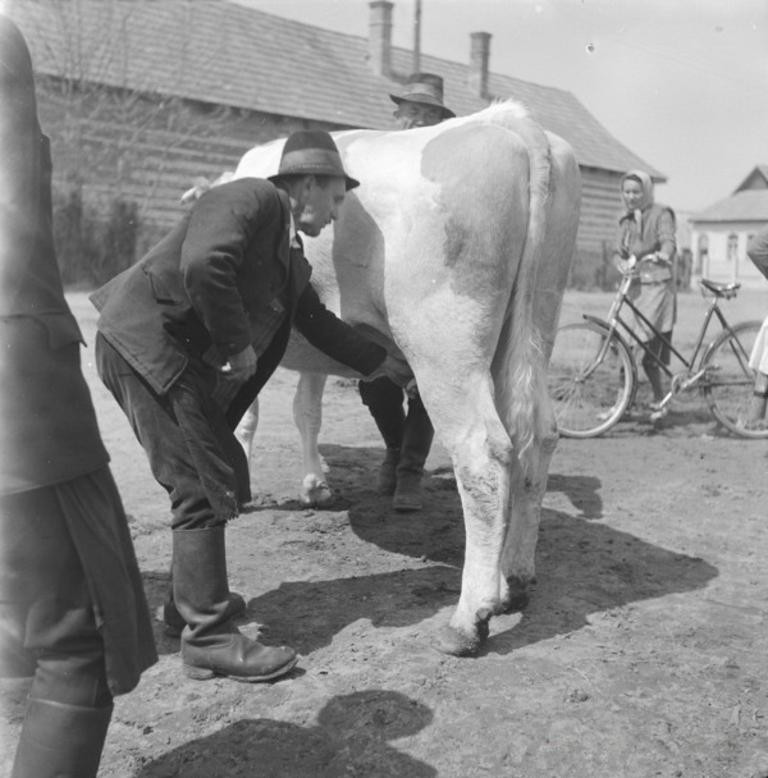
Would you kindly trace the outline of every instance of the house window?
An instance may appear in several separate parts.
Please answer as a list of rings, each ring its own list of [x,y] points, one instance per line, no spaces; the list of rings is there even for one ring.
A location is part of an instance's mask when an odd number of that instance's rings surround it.
[[[738,235],[734,233],[728,234],[727,243],[727,253],[726,258],[728,262],[736,262],[738,255]]]
[[[709,239],[707,233],[701,233],[698,238],[698,248],[700,253],[704,254],[708,254],[709,244]]]
[[[708,273],[709,238],[707,233],[702,233],[698,236],[697,249],[697,254],[696,267],[694,272],[699,275]]]

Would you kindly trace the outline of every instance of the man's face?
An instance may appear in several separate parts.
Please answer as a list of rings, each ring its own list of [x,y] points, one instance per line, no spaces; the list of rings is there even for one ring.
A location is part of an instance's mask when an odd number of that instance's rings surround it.
[[[299,214],[296,218],[296,225],[297,229],[312,237],[319,235],[323,228],[337,218],[346,194],[346,185],[344,178],[319,179],[311,174],[305,178],[298,197],[299,209]]]
[[[441,122],[443,117],[443,110],[438,106],[422,103],[407,101],[402,101],[393,114],[397,120],[400,129],[410,129],[416,127],[423,127],[435,125]]]

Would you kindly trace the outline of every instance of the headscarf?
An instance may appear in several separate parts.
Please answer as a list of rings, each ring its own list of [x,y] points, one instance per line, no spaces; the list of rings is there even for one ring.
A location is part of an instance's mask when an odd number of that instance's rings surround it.
[[[632,216],[637,225],[638,232],[642,235],[642,211],[654,203],[654,185],[650,176],[644,171],[637,169],[626,172],[621,178],[619,191],[623,193],[623,188],[624,182],[628,179],[636,181],[640,184],[642,191],[642,198],[639,207],[635,209],[627,211],[627,214]]]

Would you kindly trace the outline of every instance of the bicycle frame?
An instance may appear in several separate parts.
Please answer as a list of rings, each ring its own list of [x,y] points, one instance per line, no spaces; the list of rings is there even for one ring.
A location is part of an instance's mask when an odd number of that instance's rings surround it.
[[[635,402],[639,383],[636,345],[653,359],[644,363],[647,369],[657,364],[669,379],[669,391],[649,406],[649,420],[655,422],[667,414],[667,405],[681,393],[699,389],[711,413],[724,428],[744,438],[768,439],[768,427],[762,418],[755,419],[753,395],[755,379],[754,370],[749,366],[750,356],[759,340],[765,324],[759,320],[741,321],[730,324],[720,304],[737,296],[740,283],[723,284],[705,279],[699,281],[705,304],[697,331],[691,334],[692,348],[676,349],[642,311],[642,302],[629,298],[630,286],[637,276],[631,271],[624,274],[605,319],[585,313],[582,321],[563,325],[555,342],[548,383],[560,431],[565,437],[586,438],[601,435],[623,419]],[[675,371],[661,362],[668,354],[654,355],[650,342],[642,340],[646,326],[648,335],[657,337],[676,356]],[[721,325],[712,332],[713,318]]]
[[[610,335],[614,333],[621,335],[626,332],[639,347],[661,368],[668,378],[672,379],[674,374],[624,320],[619,313],[626,304],[638,319],[674,354],[681,364],[685,366],[688,376],[679,388],[684,389],[698,382],[704,373],[702,368],[692,372],[707,352],[703,344],[713,317],[717,317],[722,329],[733,334],[733,330],[719,307],[718,298],[713,295],[711,303],[706,311],[692,355],[688,360],[672,344],[647,318],[626,295],[637,274],[633,272],[623,273],[622,280],[608,314],[609,334],[597,358],[597,364],[603,360],[609,347]],[[672,388],[663,402],[667,402],[674,392]]]

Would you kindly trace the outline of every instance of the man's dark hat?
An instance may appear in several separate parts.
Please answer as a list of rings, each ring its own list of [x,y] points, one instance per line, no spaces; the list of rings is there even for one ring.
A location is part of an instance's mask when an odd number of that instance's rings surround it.
[[[359,186],[360,182],[346,174],[338,149],[329,133],[319,130],[302,130],[292,133],[287,139],[283,149],[277,174],[268,177],[273,181],[288,176],[314,175],[321,176],[344,177],[347,191]]]
[[[455,113],[443,105],[443,80],[441,76],[430,73],[413,73],[407,80],[400,95],[390,94],[390,98],[398,105],[405,101],[436,106],[443,109],[443,119],[454,117]]]

